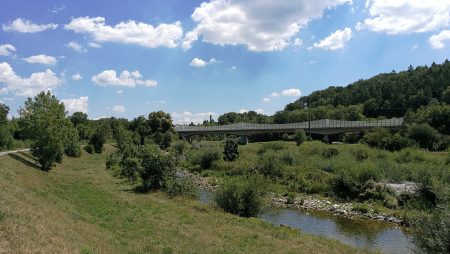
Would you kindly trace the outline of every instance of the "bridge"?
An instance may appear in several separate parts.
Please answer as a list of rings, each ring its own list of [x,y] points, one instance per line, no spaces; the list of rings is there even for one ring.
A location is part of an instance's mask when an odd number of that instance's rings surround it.
[[[226,125],[210,126],[196,126],[180,125],[174,127],[175,131],[184,137],[195,135],[212,134],[225,134],[245,136],[254,134],[273,133],[292,133],[301,129],[308,133],[309,132],[316,134],[328,135],[367,130],[379,127],[391,129],[400,129],[403,123],[403,118],[391,118],[391,119],[360,121],[349,121],[325,119],[319,120],[296,123],[278,124],[239,123]]]

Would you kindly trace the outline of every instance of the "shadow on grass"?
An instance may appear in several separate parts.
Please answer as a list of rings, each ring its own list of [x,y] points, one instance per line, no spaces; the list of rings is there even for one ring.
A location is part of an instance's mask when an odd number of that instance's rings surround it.
[[[9,156],[17,161],[18,161],[29,167],[31,167],[38,170],[46,172],[46,170],[44,170],[40,167],[33,161],[27,160],[27,159],[20,156],[14,153],[10,153]],[[25,156],[29,158],[32,156]]]
[[[29,159],[34,161],[35,159],[32,155],[23,151],[17,153],[25,157],[29,158]]]

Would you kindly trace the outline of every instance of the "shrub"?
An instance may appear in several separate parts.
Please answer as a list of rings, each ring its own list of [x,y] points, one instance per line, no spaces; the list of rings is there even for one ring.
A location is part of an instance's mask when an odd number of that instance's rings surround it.
[[[64,151],[67,156],[77,158],[81,156],[81,146],[79,142],[79,137],[76,129],[74,128],[70,128],[68,131],[65,143]]]
[[[260,190],[257,184],[253,183],[250,181],[243,182],[227,181],[222,185],[216,193],[215,198],[215,203],[221,208],[225,211],[231,213],[244,217],[253,217],[257,215],[260,209],[261,205]]]
[[[206,149],[201,153],[199,164],[201,168],[206,169],[210,169],[212,165],[212,163],[220,158],[219,153],[217,150],[213,149]]]
[[[93,150],[97,153],[99,154],[102,153],[104,143],[106,142],[106,137],[104,133],[101,133],[100,129],[98,129],[93,135],[90,140],[90,144],[93,146]]]
[[[112,153],[114,154],[110,154],[105,163],[106,165],[106,169],[112,169],[114,166],[119,164],[120,160],[119,155],[116,153]]]
[[[358,143],[362,138],[362,137],[361,133],[357,132],[348,132],[344,134],[343,138],[343,142],[351,144]]]
[[[281,177],[283,173],[283,168],[280,162],[280,159],[274,154],[268,154],[263,156],[262,156],[257,163],[256,168],[258,172],[265,176],[273,178]]]
[[[293,154],[289,153],[283,153],[281,157],[281,160],[284,164],[289,165],[294,165],[295,163],[295,156]]]
[[[84,146],[84,150],[90,154],[92,154],[94,152],[94,148],[92,144],[89,144]]]
[[[158,143],[161,149],[165,150],[166,149],[171,145],[173,138],[173,136],[171,132],[164,132],[166,133],[162,134],[160,139]]]
[[[385,147],[391,134],[387,129],[381,128],[375,128],[364,135],[362,142],[372,147],[383,149],[385,149]]]
[[[407,138],[400,135],[401,134],[396,133],[396,134],[389,136],[389,138],[387,142],[384,146],[385,149],[391,151],[398,151],[403,149],[404,148],[411,146],[412,144],[411,140]]]
[[[450,212],[443,209],[438,209],[440,210],[435,211],[430,215],[424,215],[413,225],[414,229],[414,241],[418,247],[426,253],[450,253]]]
[[[185,176],[180,177],[176,176],[175,177],[166,179],[165,185],[165,189],[164,190],[170,198],[171,197],[182,196],[194,198],[197,197],[197,187],[193,181],[193,180]]]
[[[354,178],[351,177],[346,174],[342,174],[334,177],[331,181],[331,187],[332,191],[337,197],[347,199],[347,198],[352,199],[354,199],[359,193],[359,185]]]
[[[182,140],[180,140],[176,141],[173,145],[174,151],[175,149],[176,154],[180,156],[183,155],[187,147],[187,146],[186,142]]]
[[[239,157],[238,142],[234,139],[226,139],[225,142],[223,154],[224,154],[223,159],[226,161],[234,161]]]
[[[141,180],[143,190],[158,189],[165,186],[165,180],[169,178],[174,176],[175,172],[175,163],[173,159],[170,154],[164,153],[158,148],[151,145],[147,145],[142,148],[141,154],[141,158],[142,158],[138,173]]]
[[[438,131],[427,124],[421,124],[419,125],[412,125],[408,127],[407,133],[408,137],[412,139],[417,142],[420,147],[423,148],[430,150],[435,150],[435,144],[439,143],[440,135]]]
[[[273,142],[265,144],[258,149],[257,154],[260,155],[264,154],[265,153],[270,150],[272,151],[276,151],[283,150],[285,148],[284,144],[276,142]]]
[[[294,136],[294,139],[297,145],[301,145],[303,143],[307,140],[307,137],[304,131],[302,130],[297,130]]]
[[[329,158],[339,155],[339,151],[335,148],[329,147],[330,148],[326,148],[322,153],[322,157],[327,158]]]
[[[120,163],[121,168],[120,172],[120,176],[132,182],[136,181],[137,175],[141,168],[139,159],[135,158],[131,158],[130,157],[123,159]]]
[[[282,140],[285,141],[294,141],[294,136],[292,135],[290,135],[286,133],[285,132],[282,136]]]

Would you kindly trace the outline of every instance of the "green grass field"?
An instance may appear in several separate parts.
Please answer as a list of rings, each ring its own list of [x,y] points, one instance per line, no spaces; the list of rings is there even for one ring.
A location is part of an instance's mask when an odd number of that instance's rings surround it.
[[[273,226],[256,218],[247,219],[220,212],[213,208],[200,205],[196,200],[182,199],[170,199],[160,192],[144,194],[135,193],[132,186],[112,176],[105,168],[105,159],[112,151],[112,147],[108,146],[102,155],[90,155],[85,153],[79,159],[64,158],[64,163],[45,173],[35,167],[29,154],[21,153],[0,157],[0,253],[366,253],[366,250],[357,250],[334,241],[299,233],[293,230]]]

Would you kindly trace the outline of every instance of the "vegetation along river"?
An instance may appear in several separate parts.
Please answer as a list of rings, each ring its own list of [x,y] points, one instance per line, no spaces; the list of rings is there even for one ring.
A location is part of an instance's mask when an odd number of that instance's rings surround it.
[[[380,251],[391,254],[403,254],[412,253],[415,247],[412,239],[412,235],[403,228],[393,224],[366,220],[362,219],[350,219],[337,216],[324,212],[319,212],[305,211],[287,208],[265,208],[259,213],[258,217],[266,221],[274,224],[287,226],[298,229],[302,232],[314,235],[321,236],[337,240],[350,245],[374,251]],[[213,202],[213,193],[209,191],[200,189],[199,194],[199,201],[203,204],[207,204]]]

